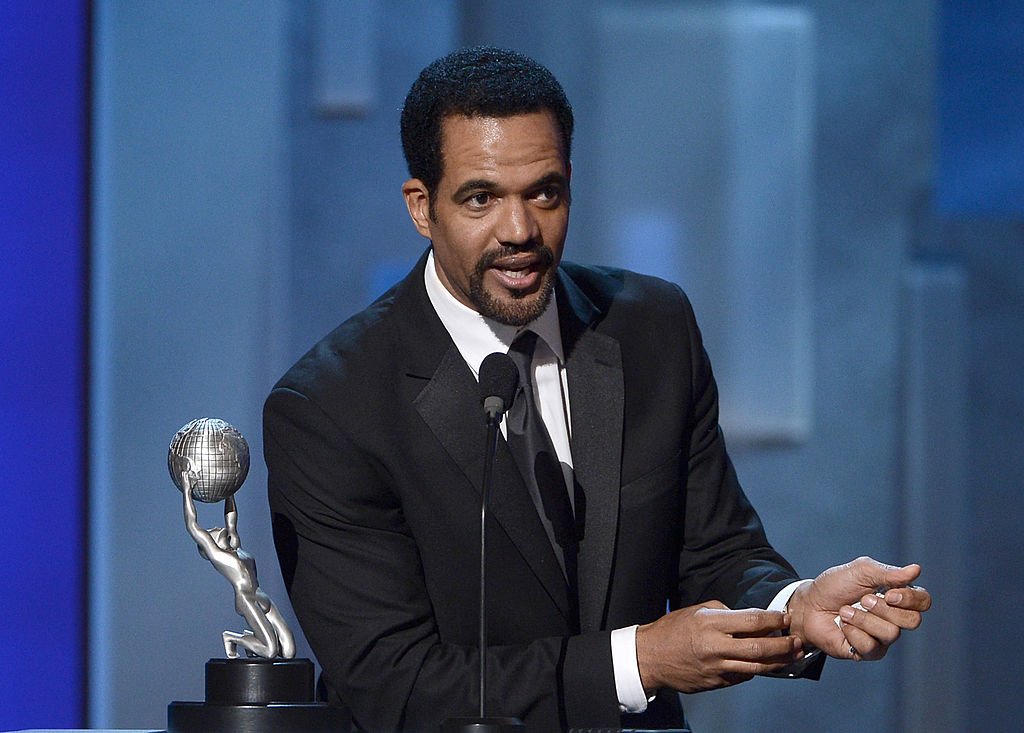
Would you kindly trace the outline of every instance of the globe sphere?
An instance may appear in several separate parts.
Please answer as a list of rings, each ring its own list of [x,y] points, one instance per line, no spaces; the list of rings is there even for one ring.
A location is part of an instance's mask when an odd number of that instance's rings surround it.
[[[214,418],[199,418],[188,423],[177,432],[171,442],[168,454],[168,468],[175,485],[184,493],[186,485],[182,474],[187,474],[194,498],[205,503],[219,502],[234,494],[240,487],[247,476],[250,461],[249,450],[246,440],[238,430],[223,420]]]

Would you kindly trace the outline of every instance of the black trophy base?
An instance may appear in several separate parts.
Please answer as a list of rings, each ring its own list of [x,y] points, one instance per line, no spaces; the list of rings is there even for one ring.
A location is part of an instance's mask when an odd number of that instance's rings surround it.
[[[251,659],[210,659],[206,666],[206,702],[171,702],[168,707],[168,733],[312,733],[332,733],[348,729],[350,720],[345,712],[314,701],[314,666],[308,659],[279,660]]]
[[[253,705],[231,705],[194,702],[172,702],[168,708],[168,733],[333,733],[348,730],[350,721],[343,711],[329,707],[322,703],[300,703]]]
[[[514,717],[483,717],[479,718],[450,718],[441,725],[441,733],[525,733],[526,727],[522,721]]]

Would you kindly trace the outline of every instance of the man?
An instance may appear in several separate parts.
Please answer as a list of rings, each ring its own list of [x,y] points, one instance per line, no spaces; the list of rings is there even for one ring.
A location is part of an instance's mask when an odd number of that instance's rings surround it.
[[[476,712],[479,508],[485,429],[476,377],[484,355],[525,348],[524,389],[513,402],[537,413],[560,469],[555,478],[521,470],[519,429],[508,418],[495,460],[488,556],[488,714],[522,717],[531,732],[590,727],[678,727],[684,724],[677,694],[738,683],[758,674],[815,674],[823,656],[876,660],[931,605],[927,591],[911,586],[919,567],[894,568],[862,558],[803,583],[770,545],[733,472],[717,422],[717,391],[688,301],[676,285],[634,273],[561,263],[570,210],[572,113],[560,86],[547,70],[517,53],[485,48],[458,52],[427,66],[411,89],[402,112],[402,141],[411,176],[402,189],[413,225],[432,245],[405,280],[312,348],[274,388],[265,408],[265,448],[276,543],[294,608],[320,664],[333,701],[350,709],[355,725],[370,731],[435,730],[442,720]]]

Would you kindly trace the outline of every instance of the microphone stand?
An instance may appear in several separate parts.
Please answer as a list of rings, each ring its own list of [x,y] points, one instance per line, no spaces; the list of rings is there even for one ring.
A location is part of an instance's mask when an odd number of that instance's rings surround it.
[[[487,647],[487,590],[484,581],[487,575],[487,508],[490,503],[490,485],[495,469],[495,453],[498,449],[498,426],[501,419],[487,412],[487,439],[486,448],[483,453],[483,485],[480,502],[480,718],[485,718],[484,702],[487,698],[487,656],[485,652]]]
[[[487,410],[487,436],[482,487],[480,530],[481,541],[480,552],[479,629],[479,715],[481,719],[485,718],[486,682],[486,590],[485,586],[486,572],[486,524],[493,470],[493,462],[497,446],[497,439],[501,413],[491,410]]]
[[[486,717],[486,627],[486,521],[499,428],[505,406],[501,397],[487,397],[484,401],[487,423],[487,438],[485,449],[480,521],[480,575],[479,608],[479,705],[477,718],[449,718],[442,726],[442,733],[525,733],[527,727],[516,717]]]

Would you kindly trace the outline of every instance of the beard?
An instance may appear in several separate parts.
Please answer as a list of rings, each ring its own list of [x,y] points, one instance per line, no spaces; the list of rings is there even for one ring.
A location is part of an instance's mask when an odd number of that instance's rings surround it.
[[[510,248],[487,252],[478,261],[470,278],[469,298],[478,312],[482,315],[503,324],[518,327],[524,326],[539,317],[546,309],[550,303],[556,278],[555,255],[551,249],[543,245],[537,245],[528,249]],[[523,250],[538,256],[538,263],[544,270],[538,289],[534,292],[512,290],[510,299],[499,299],[485,289],[484,278],[487,271],[497,260]]]

